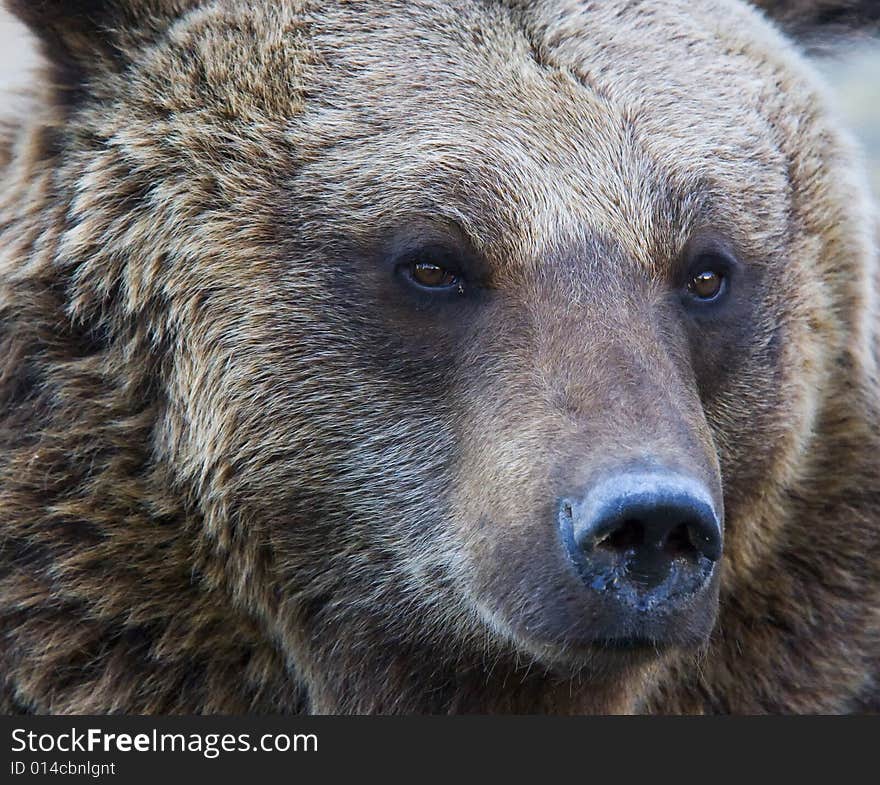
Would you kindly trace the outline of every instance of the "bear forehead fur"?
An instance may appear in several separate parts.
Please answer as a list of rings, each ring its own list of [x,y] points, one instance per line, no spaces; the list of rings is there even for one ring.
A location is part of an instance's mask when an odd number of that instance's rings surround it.
[[[874,221],[856,156],[800,53],[754,8],[734,0],[675,2],[274,2],[10,2],[43,41],[50,59],[30,115],[7,123],[0,229],[0,709],[32,712],[329,712],[846,711],[875,707],[880,627],[880,435]],[[620,455],[638,455],[644,444],[682,464],[700,455],[724,487],[725,533],[718,618],[708,644],[607,670],[604,661],[573,663],[566,645],[538,641],[543,612],[527,574],[541,572],[549,498],[559,496],[561,466],[579,482]],[[754,273],[738,329],[693,342],[662,304],[677,256],[700,233],[722,234]],[[411,232],[456,239],[478,259],[493,296],[447,320],[402,306],[383,281],[386,249]],[[767,3],[791,29],[817,27],[828,2],[796,16],[788,3]],[[833,21],[876,23],[868,4],[849,3]],[[575,612],[555,589],[561,623]]]

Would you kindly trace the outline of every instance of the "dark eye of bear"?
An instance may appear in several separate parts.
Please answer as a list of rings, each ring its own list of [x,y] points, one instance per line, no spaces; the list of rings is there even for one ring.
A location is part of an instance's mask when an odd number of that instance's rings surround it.
[[[394,275],[411,293],[420,298],[421,305],[427,305],[429,301],[451,302],[466,294],[466,285],[475,280],[467,271],[473,272],[474,264],[473,254],[460,246],[455,237],[442,237],[434,239],[431,230],[417,233],[426,236],[404,236],[397,239],[390,248],[390,261],[393,266]]]
[[[461,277],[442,266],[430,261],[417,261],[409,265],[407,273],[413,282],[420,286],[428,289],[445,290],[462,287],[462,281]]]
[[[720,294],[722,290],[724,282],[724,276],[719,272],[712,270],[705,270],[693,276],[689,283],[688,288],[692,295],[701,300],[707,301],[716,299]]]
[[[733,258],[727,251],[711,249],[697,253],[691,264],[686,288],[687,294],[692,301],[703,304],[716,302],[726,295],[730,287],[730,275],[736,264]]]
[[[458,283],[458,277],[446,269],[438,265],[427,262],[421,262],[411,265],[411,274],[414,280],[421,285],[430,288],[445,288],[453,286]]]

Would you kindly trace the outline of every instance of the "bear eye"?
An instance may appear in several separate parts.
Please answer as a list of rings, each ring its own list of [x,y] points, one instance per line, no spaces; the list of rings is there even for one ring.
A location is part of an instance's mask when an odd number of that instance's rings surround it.
[[[460,247],[453,239],[448,241],[417,238],[403,238],[403,247],[396,252],[392,247],[392,259],[395,279],[409,290],[410,294],[420,298],[419,302],[425,307],[429,301],[445,302],[456,301],[468,292],[472,279],[465,271],[475,267],[472,255],[467,248]]]
[[[703,304],[714,303],[724,297],[729,287],[730,273],[735,264],[732,257],[727,252],[710,250],[698,253],[690,266],[691,273],[687,282],[687,295],[694,302]]]
[[[461,277],[440,265],[427,261],[418,261],[409,265],[408,274],[415,283],[424,288],[448,290],[456,287],[461,288]]]
[[[705,270],[693,276],[689,282],[688,287],[689,292],[699,300],[708,301],[714,300],[720,295],[724,285],[724,276],[720,272],[713,270]]]

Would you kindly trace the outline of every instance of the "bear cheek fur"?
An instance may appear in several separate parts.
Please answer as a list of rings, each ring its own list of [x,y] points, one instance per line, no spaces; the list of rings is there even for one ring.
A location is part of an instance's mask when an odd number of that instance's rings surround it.
[[[356,649],[358,636],[379,636],[386,640],[405,637],[431,617],[455,615],[455,599],[436,573],[455,559],[455,543],[444,542],[443,522],[448,481],[457,453],[449,423],[454,419],[441,374],[401,357],[375,314],[361,319],[363,305],[346,303],[332,283],[327,258],[310,259],[300,246],[294,261],[281,260],[264,274],[249,264],[247,276],[211,282],[212,299],[190,325],[187,343],[179,348],[172,374],[176,427],[167,428],[169,452],[182,471],[191,468],[210,541],[226,563],[235,596],[284,633],[293,652],[344,638]],[[423,604],[417,615],[401,615],[392,609]],[[322,629],[321,640],[308,642],[309,631]]]

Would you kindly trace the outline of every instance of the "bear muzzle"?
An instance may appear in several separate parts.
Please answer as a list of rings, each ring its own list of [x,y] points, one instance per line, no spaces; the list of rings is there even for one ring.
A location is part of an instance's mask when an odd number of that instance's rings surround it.
[[[697,639],[710,631],[704,620],[714,619],[714,599],[710,587],[723,547],[723,520],[709,490],[701,482],[681,472],[658,468],[625,468],[593,483],[580,497],[561,498],[557,510],[559,534],[570,565],[584,585],[592,602],[602,608],[599,641],[609,647],[648,645],[654,647],[681,642],[683,628]],[[694,624],[694,618],[703,618],[704,622]]]

